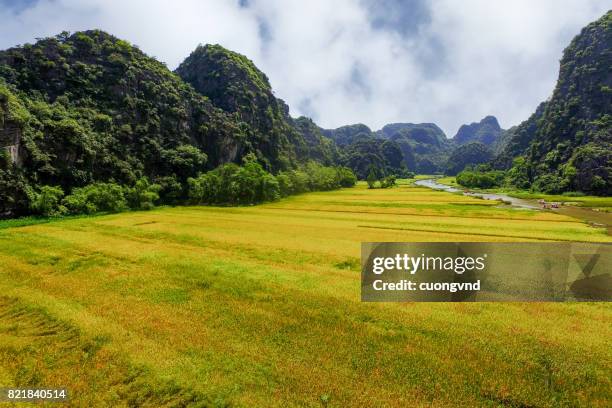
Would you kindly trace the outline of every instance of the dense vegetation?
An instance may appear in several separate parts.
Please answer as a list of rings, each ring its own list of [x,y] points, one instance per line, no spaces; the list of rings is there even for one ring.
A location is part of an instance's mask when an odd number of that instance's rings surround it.
[[[396,175],[382,176],[377,172],[375,168],[371,168],[368,175],[366,179],[367,184],[369,189],[380,188],[389,188],[393,187],[397,185],[397,180]]]
[[[162,64],[147,56],[126,42],[99,31],[89,31],[70,35],[66,34],[0,52],[0,97],[4,125],[0,130],[4,136],[12,130],[13,140],[4,140],[2,145],[11,145],[16,152],[14,157],[1,163],[0,186],[12,186],[0,190],[4,198],[2,212],[28,213],[27,189],[46,185],[59,186],[65,191],[99,182],[113,182],[122,185],[133,185],[144,176],[161,185],[164,200],[181,193],[175,189],[190,176],[231,158],[217,148],[240,137],[242,129],[225,114],[173,74]]]
[[[458,173],[456,177],[457,183],[463,186],[473,188],[484,188],[482,189],[502,187],[512,189],[528,190],[532,192],[539,192],[549,194],[557,194],[566,191],[566,187],[563,183],[559,183],[552,175],[546,175],[538,178],[534,184],[530,182],[528,176],[528,169],[524,157],[518,157],[514,160],[512,168],[506,171],[493,168],[490,163],[486,163],[478,165],[467,165],[464,170]]]
[[[42,184],[61,184],[65,189],[103,179],[114,179],[122,183],[133,182],[141,177],[188,176],[203,169],[204,162],[213,167],[231,158],[227,155],[204,154],[203,150],[215,152],[214,146],[219,146],[241,137],[241,128],[225,114],[174,75],[161,63],[147,56],[126,42],[99,31],[89,31],[70,35],[64,34],[0,53],[0,76],[5,83],[1,89],[2,99],[14,99],[13,107],[9,102],[9,116],[19,118],[18,129],[20,134],[19,153],[24,174]]]
[[[459,185],[470,188],[478,188],[485,189],[499,187],[503,186],[506,182],[506,174],[504,171],[496,170],[492,170],[490,166],[486,165],[474,166],[476,167],[469,166],[458,174],[457,173],[456,180]]]
[[[243,139],[234,146],[236,159],[239,159],[252,152],[268,171],[294,168],[296,163],[303,163],[312,158],[328,165],[334,163],[337,158],[332,144],[318,133],[314,124],[310,123],[305,118],[295,121],[290,117],[288,106],[274,95],[267,76],[256,67],[253,62],[246,57],[217,45],[206,45],[197,47],[185,61],[177,68],[176,73],[186,82],[192,85],[196,91],[210,99],[214,104],[227,112],[244,132]]]
[[[392,141],[398,144],[404,156],[408,169],[413,172],[424,174],[440,173],[444,171],[444,166],[452,148],[450,142],[444,133],[437,125],[429,123],[416,124],[408,123],[395,123],[386,125],[376,133],[379,136]]]
[[[336,143],[341,150],[342,163],[353,169],[360,179],[365,179],[368,174],[368,169],[373,166],[387,173],[402,177],[414,172],[429,174],[443,172],[445,164],[451,149],[451,145],[442,130],[434,124],[428,124],[395,123],[384,126],[381,130],[374,132],[363,124],[348,125],[335,129],[323,129],[322,133]]]
[[[476,165],[488,162],[493,158],[493,153],[489,147],[480,142],[471,142],[466,144],[465,144],[458,147],[453,151],[448,160],[446,165],[445,174],[450,175],[455,175],[461,171],[469,165]]]
[[[256,161],[254,156],[246,156],[244,166],[239,166],[233,163],[225,164],[214,170],[189,179],[189,201],[194,204],[209,204],[240,205],[258,203],[277,200],[282,197],[312,191],[324,191],[354,186],[357,180],[351,170],[343,167],[326,167],[314,162],[309,162],[304,169],[284,171],[275,176],[265,171],[261,165]]]
[[[45,186],[35,189],[30,188],[27,193],[30,203],[30,209],[33,214],[45,216],[56,216],[68,214],[76,215],[83,214],[94,214],[100,212],[110,213],[124,211],[129,209],[140,210],[150,210],[158,203],[161,186],[157,184],[152,184],[145,178],[141,178],[132,186],[124,186],[114,183],[96,183],[73,189],[69,195],[65,196],[61,186]]]
[[[247,205],[278,200],[282,197],[312,191],[323,191],[354,186],[357,180],[352,171],[344,167],[327,167],[314,162],[309,162],[301,169],[290,170],[281,172],[275,176],[265,170],[257,161],[255,155],[247,155],[242,166],[232,163],[226,163],[212,170],[187,179],[187,199],[179,201],[183,204]],[[37,188],[28,187],[26,192],[32,214],[46,216],[72,215],[121,212],[129,209],[136,210],[150,210],[160,203],[161,185],[150,183],[148,179],[143,177],[132,186],[121,185],[110,182],[100,182],[73,189],[67,196],[60,186],[44,186]]]
[[[534,115],[516,129],[506,148],[496,162],[501,168],[508,168],[516,156],[524,156],[511,171],[520,174],[519,183],[525,182],[537,190],[553,192],[578,191],[599,195],[612,195],[612,70],[612,10],[600,19],[584,28],[565,50],[561,62],[559,78],[551,99],[540,106]]]
[[[268,173],[304,167],[310,159],[333,166],[338,160],[335,144],[317,132],[318,128],[304,119],[291,120],[285,103],[273,97],[266,77],[246,58],[217,46],[199,47],[179,70],[198,86],[200,93],[161,63],[141,52],[138,48],[99,30],[70,34],[66,33],[0,52],[0,215],[22,215],[30,213],[49,213],[107,211],[96,204],[77,205],[75,195],[93,197],[111,185],[125,191],[136,188],[143,180],[155,186],[156,203],[177,204],[189,198],[188,179],[227,162],[240,163],[246,155],[254,156]],[[214,75],[218,82],[212,90],[199,86],[197,67],[202,78]],[[126,204],[120,199],[113,208],[140,208],[126,200]]]
[[[544,175],[538,178],[532,183],[529,179],[529,168],[524,158],[520,156],[514,159],[512,167],[506,171],[493,168],[490,163],[473,166],[469,165],[456,176],[457,183],[463,186],[473,188],[489,188],[502,187],[510,189],[516,189],[527,190],[533,193],[560,194],[561,193],[583,195],[583,192],[570,190],[568,186],[568,179],[560,179],[552,175]]]

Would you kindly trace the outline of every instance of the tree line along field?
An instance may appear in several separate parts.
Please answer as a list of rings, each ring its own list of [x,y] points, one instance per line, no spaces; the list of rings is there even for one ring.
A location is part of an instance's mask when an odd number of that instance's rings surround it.
[[[299,195],[270,204],[247,207],[180,207],[67,220],[0,230],[0,386],[68,386],[72,406],[435,406],[609,406],[611,402],[612,354],[608,343],[612,335],[612,308],[606,303],[392,303],[360,303],[360,241],[520,241],[541,240],[612,241],[605,231],[559,214],[497,207],[497,203],[417,187],[405,182],[396,188],[368,190],[363,182],[351,189]]]

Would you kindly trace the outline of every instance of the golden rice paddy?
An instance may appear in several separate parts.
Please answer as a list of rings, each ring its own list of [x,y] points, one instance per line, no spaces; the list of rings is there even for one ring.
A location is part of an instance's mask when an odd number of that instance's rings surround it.
[[[520,241],[543,240],[612,241],[605,231],[568,217],[546,212],[500,208],[497,203],[406,185],[386,190],[369,190],[362,184],[353,189],[307,194],[259,206],[232,208],[210,207],[180,207],[68,220],[0,230],[0,386],[68,388],[72,406],[392,406],[510,406],[515,407],[610,406],[612,399],[612,309],[607,303],[442,303],[376,304],[359,302],[359,258],[361,241]]]

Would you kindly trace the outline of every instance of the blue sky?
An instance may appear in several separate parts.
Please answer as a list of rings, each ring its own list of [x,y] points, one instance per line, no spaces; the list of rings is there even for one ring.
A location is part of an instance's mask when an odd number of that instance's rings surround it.
[[[248,56],[268,75],[277,96],[287,101],[293,115],[308,115],[325,128],[361,122],[375,129],[392,122],[435,122],[451,137],[461,124],[476,121],[489,114],[497,116],[502,126],[507,128],[526,119],[539,103],[550,96],[556,80],[562,51],[583,26],[603,15],[610,7],[610,0],[313,0],[307,1],[287,0],[0,0],[0,45],[2,49],[61,32],[100,28],[140,46],[146,52],[174,68],[200,43],[218,43]]]

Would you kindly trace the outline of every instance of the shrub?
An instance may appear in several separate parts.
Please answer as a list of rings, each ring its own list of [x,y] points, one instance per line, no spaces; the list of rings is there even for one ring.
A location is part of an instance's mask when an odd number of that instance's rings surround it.
[[[196,178],[188,178],[188,195],[189,199],[192,204],[210,204],[218,202],[217,197],[219,197],[219,191],[221,187],[221,179],[218,172],[212,171],[201,175]]]
[[[239,166],[233,163],[230,163],[220,166],[211,172],[211,185],[213,189],[210,194],[213,203],[231,204],[236,202],[237,193],[236,188],[238,187],[232,182],[236,173],[239,171]]]
[[[309,178],[308,185],[310,191],[325,191],[334,189],[339,187],[337,180],[337,173],[335,169],[331,167],[326,167],[314,162],[309,162],[306,166],[306,172]]]
[[[130,208],[140,210],[151,210],[159,199],[159,193],[161,186],[157,184],[151,184],[148,179],[143,177],[137,181],[134,187],[128,188],[125,189],[125,195]]]
[[[118,212],[126,210],[128,208],[126,199],[124,193],[124,189],[119,185],[112,183],[96,183],[80,188],[74,189],[71,194],[65,197],[62,203],[73,214],[92,214],[98,212]]]
[[[392,187],[396,185],[396,177],[393,175],[389,175],[382,180],[380,184],[381,184],[381,188],[387,188]]]
[[[189,201],[193,204],[224,204],[229,205],[238,204],[242,205],[273,201],[286,196],[311,191],[329,190],[346,186],[353,186],[357,179],[350,169],[344,168],[326,167],[314,162],[308,163],[305,171],[299,170],[292,170],[279,173],[276,177],[268,172],[252,156],[245,159],[242,167],[232,163],[222,165],[213,170],[188,179],[188,193]]]
[[[285,197],[293,194],[293,190],[294,186],[293,185],[292,180],[288,173],[284,172],[280,172],[276,177],[279,186],[279,190],[281,197]]]
[[[370,167],[366,181],[367,181],[368,187],[370,189],[375,188],[375,183],[377,182],[378,178],[378,177],[374,168],[375,167]]]
[[[309,191],[309,178],[308,174],[303,171],[299,170],[291,170],[289,174],[293,188],[292,194],[297,194]]]
[[[182,183],[180,183],[174,175],[170,176],[167,176],[156,179],[156,182],[160,187],[159,191],[160,201],[165,204],[176,204],[185,198],[185,189]]]
[[[337,180],[337,184],[342,187],[352,187],[357,183],[357,178],[353,172],[349,168],[345,167],[336,168],[337,177],[336,175]]]
[[[465,187],[474,188],[480,188],[484,189],[498,187],[502,186],[504,184],[505,176],[505,172],[501,171],[484,171],[464,170],[457,175],[456,178],[457,183]]]
[[[64,191],[60,187],[54,186],[42,186],[37,192],[29,188],[28,197],[30,201],[30,208],[33,213],[44,216],[55,216],[60,215],[66,212],[66,208],[60,204],[61,200],[64,195]]]
[[[550,174],[547,174],[537,177],[532,185],[532,191],[542,192],[549,194],[554,194],[561,193],[565,188],[565,180],[562,178],[555,175]]]
[[[195,204],[249,204],[275,200],[281,197],[280,185],[274,176],[264,170],[262,166],[255,161],[248,160],[241,168],[234,163],[225,164],[207,173],[202,174],[196,178],[188,178],[188,193],[190,201]]]
[[[261,201],[265,202],[268,201],[274,201],[278,200],[281,196],[280,191],[280,187],[277,179],[273,175],[269,174],[264,174],[261,179]]]
[[[244,161],[244,164],[236,174],[234,178],[236,185],[236,192],[239,196],[238,202],[244,204],[272,201],[276,200],[280,198],[280,189],[279,184],[275,177],[266,171],[256,160],[254,156],[250,157],[247,156]]]

